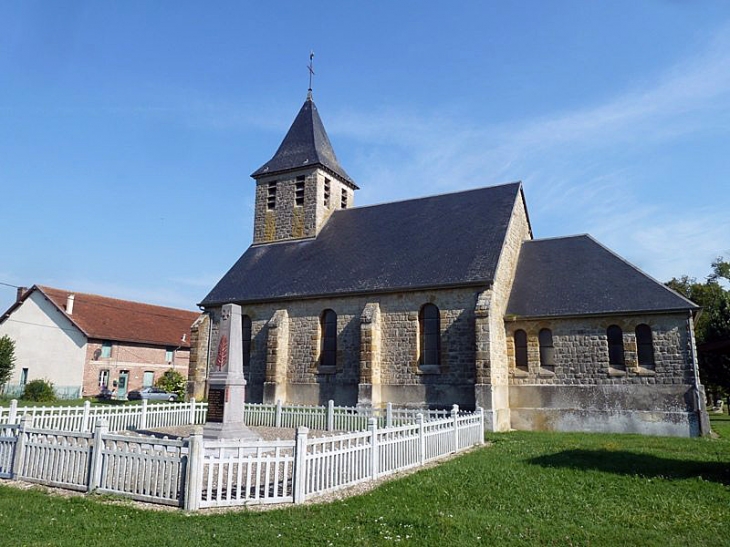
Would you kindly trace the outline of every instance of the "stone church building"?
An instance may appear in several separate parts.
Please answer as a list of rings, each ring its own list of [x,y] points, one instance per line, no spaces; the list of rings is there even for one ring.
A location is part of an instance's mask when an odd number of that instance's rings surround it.
[[[199,305],[205,310],[194,326],[191,360],[191,393],[203,395],[208,363],[216,348],[221,305],[234,302],[242,307],[244,368],[247,401],[321,404],[332,398],[338,405],[383,407],[388,401],[398,406],[441,408],[457,403],[463,409],[484,408],[490,430],[527,429],[633,432],[686,436],[704,433],[707,427],[694,350],[693,319],[699,307],[640,271],[588,235],[534,240],[522,185],[518,182],[374,206],[354,207],[357,185],[338,161],[310,93],[275,155],[251,175],[257,184],[253,243]]]

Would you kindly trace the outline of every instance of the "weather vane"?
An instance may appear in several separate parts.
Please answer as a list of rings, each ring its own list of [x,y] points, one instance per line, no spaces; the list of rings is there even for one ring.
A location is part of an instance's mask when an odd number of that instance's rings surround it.
[[[314,76],[313,63],[314,53],[315,52],[311,51],[309,56],[310,60],[308,67],[309,75],[309,84],[308,95],[311,99],[312,91],[312,77]]]

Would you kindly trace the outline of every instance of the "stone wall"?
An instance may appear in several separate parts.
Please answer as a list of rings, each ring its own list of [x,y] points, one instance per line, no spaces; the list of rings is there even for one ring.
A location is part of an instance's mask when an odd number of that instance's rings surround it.
[[[511,291],[522,243],[532,237],[524,201],[521,193],[514,205],[492,286],[479,296],[476,313],[477,319],[475,324],[477,353],[476,365],[477,379],[475,390],[477,405],[485,409],[488,429],[496,431],[503,431],[509,429],[508,371],[507,350],[503,320]]]
[[[507,355],[509,361],[511,424],[514,429],[536,429],[576,431],[633,432],[666,435],[690,436],[699,434],[703,409],[697,403],[701,387],[696,385],[687,314],[645,315],[590,317],[567,319],[506,321]],[[638,362],[635,329],[640,323],[651,326],[654,363],[641,367]],[[611,324],[622,328],[624,349],[624,367],[609,365],[607,329]],[[539,331],[544,328],[552,330],[554,351],[554,366],[546,367],[540,363]],[[527,333],[528,349],[528,370],[515,366],[514,332],[520,328]]]
[[[258,244],[284,240],[315,237],[333,211],[341,208],[343,191],[347,196],[347,208],[354,206],[354,189],[331,174],[319,168],[311,168],[259,178],[256,183],[256,189],[253,244]],[[296,205],[296,185],[298,176],[304,176],[304,202],[302,206]],[[268,207],[268,189],[271,182],[276,183],[276,192],[275,207],[272,211]],[[329,198],[325,203],[325,185],[329,180]]]
[[[242,313],[251,317],[252,331],[250,367],[244,371],[247,381],[247,401],[275,400],[273,393],[291,403],[319,404],[333,398],[338,404],[353,405],[358,403],[362,360],[378,365],[378,379],[383,395],[378,405],[390,401],[403,406],[449,406],[455,402],[466,408],[474,407],[474,308],[478,292],[473,289],[447,289],[396,294],[304,300],[269,304],[242,305]],[[441,364],[438,370],[420,370],[418,363],[419,352],[418,313],[421,305],[431,302],[440,309],[441,334]],[[320,318],[324,310],[330,308],[337,314],[337,364],[334,370],[322,371],[319,365],[321,338]],[[362,351],[363,336],[361,318],[366,307],[379,307],[379,315],[371,335],[376,341],[369,354]],[[211,348],[217,347],[218,310],[212,310]],[[266,384],[281,384],[283,360],[285,359],[286,388],[275,388]]]

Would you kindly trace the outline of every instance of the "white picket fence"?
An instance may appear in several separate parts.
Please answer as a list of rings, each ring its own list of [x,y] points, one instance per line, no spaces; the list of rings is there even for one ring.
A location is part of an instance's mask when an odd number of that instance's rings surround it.
[[[415,423],[379,428],[377,418],[369,418],[368,430],[315,438],[309,438],[309,427],[299,426],[294,441],[260,441],[256,443],[244,443],[240,441],[205,441],[197,435],[191,437],[190,458],[193,475],[188,485],[185,507],[191,510],[201,508],[284,502],[302,503],[308,499],[365,481],[374,480],[402,470],[406,470],[483,443],[484,415],[481,409],[472,414],[460,414],[456,404],[449,417],[427,421],[419,414]],[[202,459],[202,465],[195,465]]]
[[[295,440],[259,441],[210,441],[197,432],[184,440],[110,433],[106,418],[97,418],[92,432],[74,432],[37,427],[34,416],[26,414],[19,424],[0,425],[0,478],[12,478],[80,491],[111,493],[147,502],[181,506],[189,510],[250,504],[297,503],[335,490],[411,468],[483,443],[484,412],[462,414],[455,405],[447,417],[428,420],[420,413],[412,423],[379,427],[379,418],[369,417],[366,430],[311,438],[307,426],[298,426]],[[321,406],[308,413],[300,407],[290,415],[311,416],[310,421],[321,425]],[[289,426],[282,405],[271,405],[280,407],[280,412],[273,411],[274,418]]]
[[[74,432],[91,432],[98,419],[105,419],[110,431],[116,431],[171,427],[206,423],[207,404],[190,399],[190,402],[170,403],[166,402],[150,403],[144,399],[140,405],[93,405],[87,400],[83,406],[30,406],[18,407],[17,400],[12,400],[9,407],[0,407],[0,424],[18,424],[23,416],[31,416],[35,428]]]
[[[17,400],[12,400],[9,407],[0,407],[0,424],[18,424],[23,415],[33,417],[35,428],[77,432],[91,432],[97,420],[102,418],[106,420],[110,431],[139,430],[201,424],[206,422],[207,403],[192,399],[188,402],[171,403],[165,402],[153,403],[143,400],[141,405],[93,405],[87,400],[83,406],[31,406],[19,407]],[[389,402],[384,410],[364,407],[338,407],[331,399],[326,406],[284,405],[279,401],[275,404],[245,403],[245,425],[286,428],[307,427],[311,429],[331,431],[355,431],[367,429],[370,418],[376,418],[380,427],[388,427],[399,424],[415,422],[417,414],[423,415],[426,421],[442,419],[450,416],[450,410],[430,410],[395,408]]]

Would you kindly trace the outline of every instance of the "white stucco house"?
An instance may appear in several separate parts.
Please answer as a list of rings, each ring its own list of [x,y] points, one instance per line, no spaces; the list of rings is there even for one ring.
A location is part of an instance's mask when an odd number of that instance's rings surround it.
[[[12,377],[2,391],[8,396],[20,396],[27,382],[36,379],[46,379],[52,381],[60,399],[96,395],[103,387],[115,390],[121,399],[131,390],[150,385],[169,368],[179,368],[181,374],[188,374],[190,327],[198,316],[196,312],[170,308],[36,285],[29,289],[19,288],[16,301],[0,318],[0,337],[7,335],[15,342],[16,361]]]

